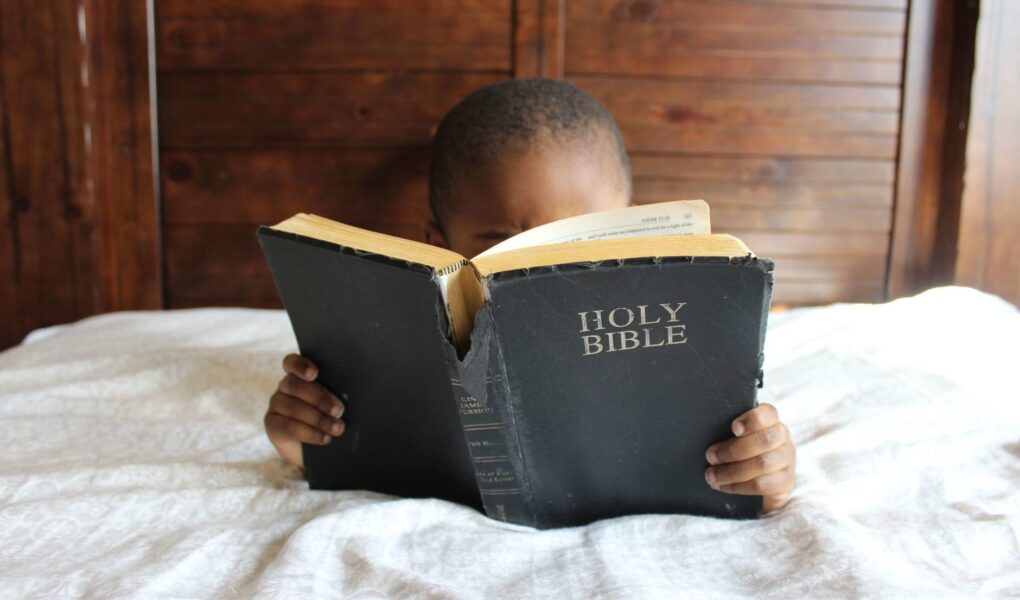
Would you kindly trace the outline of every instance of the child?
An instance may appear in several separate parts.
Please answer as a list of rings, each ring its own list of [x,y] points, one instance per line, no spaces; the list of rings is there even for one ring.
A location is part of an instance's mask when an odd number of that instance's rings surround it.
[[[584,213],[625,207],[631,203],[630,165],[616,121],[596,99],[568,82],[540,79],[513,79],[490,85],[467,96],[444,117],[430,146],[429,199],[433,215],[426,232],[427,241],[470,257],[519,232],[555,220]],[[786,504],[795,483],[795,448],[775,408],[765,403],[737,418],[731,425],[735,437],[707,448],[706,480],[713,488],[727,493],[762,495],[766,513]],[[316,383],[317,369],[310,361],[293,353],[282,360],[286,375],[271,398],[264,422],[269,438],[285,460],[303,469],[301,443],[325,444],[344,432],[343,404],[333,393]]]

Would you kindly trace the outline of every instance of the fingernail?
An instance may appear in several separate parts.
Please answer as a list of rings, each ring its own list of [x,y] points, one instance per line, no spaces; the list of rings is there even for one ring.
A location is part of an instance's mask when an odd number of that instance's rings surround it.
[[[705,473],[705,477],[707,482],[711,487],[715,488],[715,482],[716,478],[714,473],[712,469],[707,469]]]
[[[316,369],[312,367],[310,367],[305,370],[305,375],[306,379],[311,380],[312,380],[316,377],[317,373]]]
[[[711,464],[717,464],[718,461],[716,452],[713,448],[709,448],[706,453],[706,457],[707,461]]]
[[[740,436],[746,430],[744,425],[741,421],[737,421],[733,423],[732,428],[733,431],[736,436]]]
[[[335,418],[339,417],[340,411],[340,407],[339,405],[335,405],[330,409],[330,413],[329,413],[331,417]]]
[[[327,434],[322,435],[322,439],[323,443],[329,443],[331,440],[331,436]]]
[[[334,422],[331,426],[331,431],[334,435],[338,435],[340,432],[340,428],[341,426],[339,422]]]

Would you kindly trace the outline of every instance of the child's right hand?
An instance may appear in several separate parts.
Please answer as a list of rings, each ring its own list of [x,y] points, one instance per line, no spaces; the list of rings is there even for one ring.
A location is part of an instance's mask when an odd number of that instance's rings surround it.
[[[301,443],[325,445],[344,432],[345,424],[340,418],[344,410],[344,405],[338,398],[315,380],[319,371],[311,361],[297,354],[288,354],[283,361],[283,368],[287,375],[281,380],[277,390],[271,397],[268,410],[264,418],[264,424],[268,437],[283,458],[303,470],[303,463]]]

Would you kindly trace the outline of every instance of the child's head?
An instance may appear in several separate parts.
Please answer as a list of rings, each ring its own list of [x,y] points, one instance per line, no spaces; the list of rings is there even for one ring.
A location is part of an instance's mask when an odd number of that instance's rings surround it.
[[[435,219],[429,230],[429,240],[470,257],[513,234],[554,220],[588,212],[626,207],[630,203],[631,185],[630,167],[620,132],[612,116],[596,99],[572,84],[558,80],[536,79],[511,79],[482,88],[463,99],[441,120],[431,145],[428,199]]]

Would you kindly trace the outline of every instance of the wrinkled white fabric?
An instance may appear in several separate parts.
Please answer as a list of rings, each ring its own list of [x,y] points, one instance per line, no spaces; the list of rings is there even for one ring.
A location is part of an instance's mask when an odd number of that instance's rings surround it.
[[[772,315],[767,339],[765,388],[760,399],[776,403],[798,446],[798,484],[789,506],[759,521],[732,521],[676,515],[638,516],[600,522],[587,527],[542,532],[496,522],[461,506],[434,500],[409,500],[363,492],[314,492],[278,457],[263,432],[261,418],[280,375],[280,357],[297,347],[284,312],[220,309],[114,313],[33,332],[23,344],[0,355],[0,597],[518,598],[905,597],[967,597],[1020,595],[1020,393],[1018,389],[1020,314],[1006,301],[967,288],[942,288],[884,305],[836,305]]]

